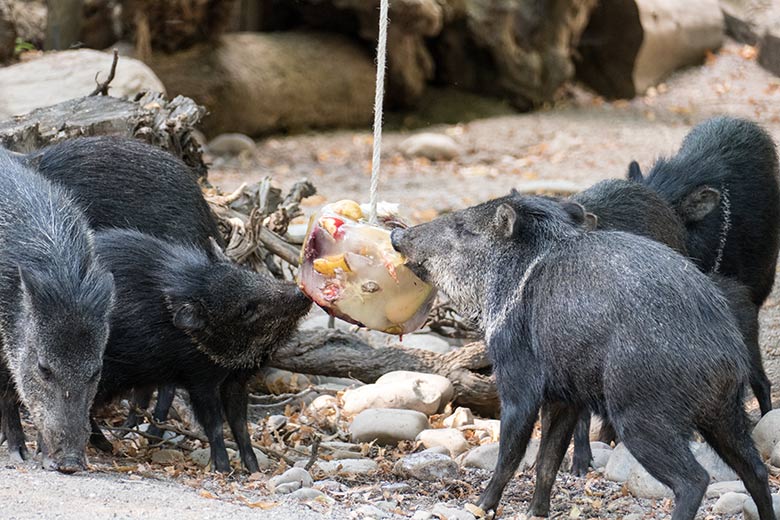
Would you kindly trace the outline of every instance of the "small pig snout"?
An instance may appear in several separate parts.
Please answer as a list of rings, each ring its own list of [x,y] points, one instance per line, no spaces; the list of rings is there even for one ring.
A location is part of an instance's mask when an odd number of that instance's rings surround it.
[[[83,457],[75,456],[66,456],[58,462],[56,468],[58,472],[66,474],[72,474],[86,469],[86,466]]]
[[[403,229],[397,229],[392,229],[390,237],[392,247],[398,252],[402,252],[400,249],[404,231]]]

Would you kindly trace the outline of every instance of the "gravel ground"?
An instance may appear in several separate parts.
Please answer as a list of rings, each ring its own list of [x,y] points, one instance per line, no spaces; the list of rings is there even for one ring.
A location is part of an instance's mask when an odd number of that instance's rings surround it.
[[[404,159],[396,149],[408,133],[392,132],[386,134],[381,197],[401,203],[413,221],[426,221],[441,211],[460,208],[532,183],[565,181],[583,188],[602,178],[622,176],[629,161],[635,158],[646,169],[656,156],[673,152],[694,123],[719,112],[749,117],[762,123],[780,142],[780,78],[772,77],[755,63],[753,50],[731,43],[704,65],[677,74],[660,87],[630,102],[608,103],[572,86],[555,107],[530,114],[500,116],[456,125],[434,126],[431,130],[450,134],[459,144],[462,153],[455,161],[437,162]],[[410,488],[382,488],[383,483],[400,483],[386,471],[375,477],[349,481],[340,479],[329,494],[337,501],[303,504],[268,495],[264,483],[270,473],[258,479],[240,475],[223,478],[208,473],[179,471],[124,456],[110,458],[91,453],[92,472],[71,477],[41,471],[32,464],[0,467],[1,518],[161,518],[345,519],[366,517],[358,508],[385,500],[397,500],[396,512],[409,517],[417,508],[427,509],[437,502],[460,504],[475,499],[490,474],[476,470],[465,472],[459,482],[433,485],[412,483]],[[327,201],[343,198],[364,199],[368,187],[370,131],[362,130],[268,138],[258,142],[257,154],[227,161],[215,159],[210,181],[226,191],[271,175],[284,188],[304,176],[313,180],[321,194],[307,201],[307,211],[313,211]],[[583,479],[560,474],[553,494],[553,517],[588,518],[620,518],[632,512],[646,519],[667,517],[672,502],[641,500],[628,496],[621,485],[608,482],[595,472]],[[761,314],[762,345],[770,378],[780,389],[780,301],[774,292]],[[521,518],[533,489],[533,478],[528,471],[514,480],[505,494],[503,518]],[[717,518],[709,512],[715,499],[708,499],[700,513],[700,518]],[[0,461],[8,461],[5,449],[0,447]],[[779,484],[773,476],[772,487],[776,493]]]

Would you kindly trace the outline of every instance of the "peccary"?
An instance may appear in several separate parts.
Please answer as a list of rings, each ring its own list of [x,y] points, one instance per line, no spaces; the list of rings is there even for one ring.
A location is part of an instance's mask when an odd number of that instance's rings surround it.
[[[98,230],[109,228],[128,228],[181,243],[190,243],[198,245],[206,250],[211,248],[210,239],[216,240],[220,245],[224,245],[217,223],[204,198],[195,173],[189,166],[168,152],[139,140],[116,136],[101,136],[70,139],[47,147],[28,155],[26,160],[48,179],[67,188],[86,215],[92,228]],[[174,395],[175,387],[166,387],[158,389],[158,397],[153,416],[156,421],[165,421]],[[134,388],[133,401],[142,409],[148,408],[154,388]],[[94,430],[91,443],[104,451],[112,451],[112,446],[99,430]],[[123,427],[132,428],[138,423],[138,417],[132,409]],[[147,431],[150,435],[159,436],[161,431],[151,424]]]
[[[209,249],[211,238],[224,245],[217,224],[204,198],[193,170],[170,153],[136,139],[113,136],[72,138],[28,155],[27,161],[36,167],[43,176],[67,188],[87,216],[93,229],[115,228],[132,228],[154,236],[168,238],[178,242],[190,242]]]
[[[409,268],[447,293],[460,312],[478,320],[484,332],[502,405],[500,445],[496,471],[478,503],[486,511],[495,510],[504,488],[523,457],[541,406],[543,431],[537,465],[537,483],[531,505],[531,515],[548,516],[551,489],[581,410],[585,408],[608,415],[629,450],[652,475],[673,490],[676,499],[673,520],[693,519],[709,482],[709,476],[690,452],[689,439],[696,429],[740,476],[754,499],[762,520],[774,519],[766,470],[750,437],[742,400],[749,369],[746,348],[726,300],[708,277],[667,246],[639,236],[621,232],[584,230],[585,212],[577,203],[514,194],[435,219],[430,223],[392,232],[393,247],[406,256]]]
[[[112,317],[110,334],[96,404],[102,404],[131,388],[142,388],[157,385],[176,385],[188,391],[193,409],[209,440],[213,467],[219,471],[231,471],[222,434],[222,412],[238,445],[242,461],[250,472],[258,471],[257,459],[252,449],[246,422],[248,397],[245,385],[247,379],[296,328],[297,321],[309,311],[311,303],[293,283],[277,281],[236,265],[224,256],[216,243],[208,253],[199,248],[172,243],[131,230],[116,229],[100,232],[95,236],[98,254],[114,276],[117,294],[117,310]]]
[[[618,179],[604,180],[570,198],[581,205],[597,219],[596,229],[624,231],[647,237],[667,245],[682,254],[687,255],[685,226],[675,211],[652,189],[642,184]],[[763,415],[772,410],[771,395],[771,384],[764,371],[758,339],[758,306],[752,301],[749,290],[738,281],[714,274],[710,274],[713,280],[724,294],[735,317],[750,357],[750,383],[759,403]],[[574,436],[574,451],[572,463],[572,472],[582,476],[587,472],[591,457],[589,437],[590,414],[586,411],[577,426]],[[615,434],[609,423],[605,421],[598,440],[609,443],[614,440]]]
[[[734,278],[749,287],[753,302],[760,307],[770,294],[774,281],[780,238],[780,196],[778,159],[774,142],[769,134],[753,122],[729,117],[717,117],[698,124],[685,138],[677,155],[667,159],[659,159],[645,178],[636,162],[630,165],[628,179],[643,183],[657,192],[682,218],[687,230],[686,246],[689,256],[705,272],[716,272]]]
[[[64,191],[20,163],[0,148],[0,241],[3,253],[0,257],[0,321],[2,325],[2,362],[5,366],[0,371],[2,425],[12,460],[23,460],[28,456],[19,418],[19,396],[27,408],[38,431],[44,467],[70,473],[84,469],[86,465],[85,450],[89,432],[89,411],[96,391],[108,334],[109,316],[113,305],[114,287],[111,274],[102,267],[95,254],[92,235],[85,217]]]

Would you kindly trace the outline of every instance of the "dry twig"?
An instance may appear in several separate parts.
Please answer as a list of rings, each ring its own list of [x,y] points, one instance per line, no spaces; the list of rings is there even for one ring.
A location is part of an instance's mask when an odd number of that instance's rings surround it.
[[[114,48],[113,53],[113,59],[109,74],[106,80],[102,83],[98,82],[98,76],[100,72],[96,73],[95,80],[97,84],[96,88],[88,96],[94,96],[99,95],[108,96],[108,89],[110,84],[113,80],[115,76],[117,63],[118,63],[118,50]]]

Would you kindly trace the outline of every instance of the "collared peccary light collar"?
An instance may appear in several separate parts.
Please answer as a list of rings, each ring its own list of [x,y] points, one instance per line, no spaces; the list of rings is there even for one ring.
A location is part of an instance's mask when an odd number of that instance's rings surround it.
[[[505,323],[509,314],[518,308],[522,300],[524,291],[528,281],[539,263],[548,255],[549,251],[546,251],[534,258],[525,270],[518,286],[503,303],[499,308],[498,312],[494,313],[488,308],[485,313],[486,320],[484,325],[485,331],[485,339],[489,343],[492,335]]]

